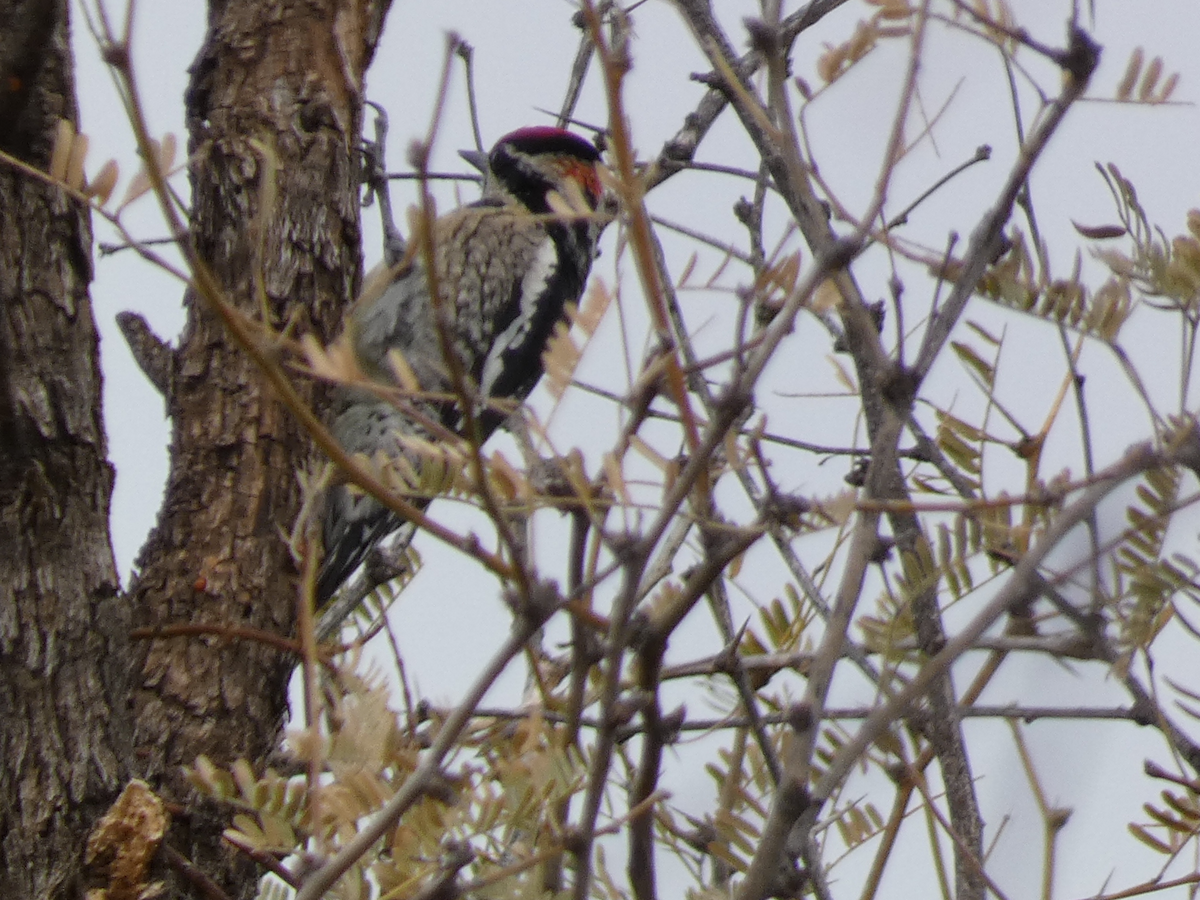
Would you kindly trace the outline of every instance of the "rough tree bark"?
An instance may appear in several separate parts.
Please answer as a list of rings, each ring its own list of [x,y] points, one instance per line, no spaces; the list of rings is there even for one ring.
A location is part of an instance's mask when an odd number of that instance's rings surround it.
[[[264,308],[273,325],[330,336],[358,284],[360,254],[358,157],[363,81],[389,0],[330,0],[303,2],[232,1],[211,3],[208,34],[195,62],[186,99],[193,206],[190,224],[192,245],[237,310],[260,319]],[[161,518],[139,558],[140,574],[130,594],[136,626],[154,628],[182,623],[247,626],[286,636],[294,632],[297,577],[284,539],[298,511],[297,469],[308,454],[308,440],[207,304],[190,291],[186,299],[188,319],[174,363],[167,405],[173,422],[170,475]],[[225,763],[240,756],[259,762],[275,747],[287,702],[286,686],[295,658],[260,643],[176,637],[149,641],[135,694],[136,750],[140,771],[165,797],[185,804],[167,841],[235,896],[247,896],[254,887],[251,868],[219,843],[223,821],[205,815],[192,799],[179,769],[202,753]]]
[[[256,874],[219,845],[222,823],[196,807],[179,770],[203,752],[225,763],[240,755],[259,762],[277,743],[293,658],[258,643],[178,638],[129,643],[130,628],[180,624],[246,625],[288,636],[294,630],[295,580],[284,538],[298,510],[297,467],[309,453],[306,439],[207,306],[189,292],[187,327],[170,364],[168,408],[174,423],[171,472],[161,519],[139,558],[140,576],[122,599],[107,534],[112,471],[106,460],[95,325],[85,288],[91,276],[90,222],[85,209],[58,190],[6,165],[0,168],[0,557],[0,896],[17,900],[82,896],[81,852],[92,827],[130,775],[142,775],[178,806],[168,842],[234,897],[252,893]],[[359,278],[358,144],[363,80],[390,0],[331,0],[308,2],[215,1],[187,97],[193,197],[191,244],[238,310],[329,336]],[[0,0],[0,149],[40,169],[47,168],[58,117],[76,120],[66,0]],[[183,881],[168,886],[173,896],[191,895]]]
[[[82,847],[93,820],[107,808],[128,772],[129,718],[125,713],[129,618],[119,587],[107,533],[113,472],[108,464],[101,413],[97,334],[87,291],[91,275],[91,231],[88,211],[52,186],[0,164],[0,686],[0,895],[8,900],[79,897]],[[58,119],[77,120],[66,0],[0,0],[0,150],[42,170],[48,166]]]

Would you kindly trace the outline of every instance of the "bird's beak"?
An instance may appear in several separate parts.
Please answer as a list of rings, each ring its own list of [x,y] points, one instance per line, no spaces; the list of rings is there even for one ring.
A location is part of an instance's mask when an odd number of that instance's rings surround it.
[[[468,163],[482,173],[486,174],[488,169],[488,163],[487,154],[481,151],[475,150],[460,150],[459,155]]]

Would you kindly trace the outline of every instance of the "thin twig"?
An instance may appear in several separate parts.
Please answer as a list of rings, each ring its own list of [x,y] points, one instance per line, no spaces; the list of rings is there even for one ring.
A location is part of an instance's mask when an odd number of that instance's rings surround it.
[[[908,685],[874,711],[850,740],[841,747],[826,769],[813,792],[817,801],[827,798],[858,761],[869,745],[926,691],[935,679],[939,678],[951,664],[965,653],[1001,615],[1036,592],[1034,577],[1042,563],[1074,527],[1086,518],[1101,500],[1126,481],[1167,461],[1148,445],[1140,445],[1127,452],[1121,460],[1101,474],[1099,481],[1055,518],[1040,540],[1024,555],[1011,572],[1009,579],[961,631],[947,641],[944,648],[924,665]]]
[[[1084,93],[1091,75],[1099,61],[1100,49],[1081,29],[1073,27],[1069,36],[1069,48],[1062,62],[1067,78],[1062,92],[1049,107],[1037,128],[1022,147],[1017,160],[995,203],[972,232],[962,269],[943,307],[930,321],[917,359],[912,370],[912,376],[919,384],[929,372],[984,273],[1002,247],[1002,230],[1010,216],[1014,202],[1026,183],[1030,171],[1071,107]]]
[[[515,619],[509,636],[481,671],[463,699],[441,726],[431,746],[425,751],[420,763],[406,779],[394,796],[383,806],[333,858],[308,876],[297,893],[295,900],[319,900],[332,885],[385,834],[394,827],[406,810],[427,791],[439,773],[443,760],[454,749],[463,730],[468,726],[479,703],[511,661],[520,654],[548,615],[557,605],[553,595],[533,599],[539,602]],[[538,592],[549,593],[549,588],[539,587]]]

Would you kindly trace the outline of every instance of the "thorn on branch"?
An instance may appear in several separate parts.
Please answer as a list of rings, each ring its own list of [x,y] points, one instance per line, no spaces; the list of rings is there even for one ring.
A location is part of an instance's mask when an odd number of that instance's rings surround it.
[[[522,594],[511,590],[506,596],[507,605],[519,616],[528,619],[534,628],[540,627],[564,604],[556,582],[550,581],[534,581],[529,584],[527,592]]]
[[[729,384],[715,400],[715,408],[736,418],[745,410],[753,408],[754,398],[753,391],[739,379]]]
[[[919,380],[915,372],[910,368],[898,365],[893,365],[883,375],[883,382],[881,386],[882,396],[887,402],[906,410],[910,408],[919,385]]]
[[[1130,711],[1130,719],[1135,723],[1142,726],[1149,726],[1158,723],[1159,719],[1153,704],[1143,697],[1135,698]]]
[[[1072,812],[1070,808],[1063,808],[1057,807],[1048,811],[1046,823],[1049,830],[1053,832],[1059,831],[1067,825]]]
[[[131,65],[130,51],[128,43],[122,41],[120,42],[106,43],[102,45],[101,50],[102,59],[108,65],[119,71],[127,71]]]
[[[719,74],[711,72],[703,73],[695,72],[690,74],[689,80],[696,82],[705,86],[722,92],[728,94],[728,88],[725,81]]]
[[[865,485],[867,473],[869,469],[870,461],[869,457],[863,457],[857,458],[850,470],[843,479],[846,484],[852,487],[861,487]]]
[[[890,558],[892,551],[895,546],[895,540],[891,537],[879,535],[876,539],[875,547],[869,557],[869,561],[880,566]]]
[[[832,242],[829,247],[825,250],[824,257],[821,261],[826,270],[832,272],[846,268],[857,256],[861,250],[861,242],[845,237],[841,237]],[[826,204],[826,213],[831,212]]]
[[[813,725],[812,707],[807,702],[799,702],[790,706],[786,712],[787,723],[796,733],[802,733],[810,729]]]
[[[689,163],[693,160],[696,148],[695,144],[677,137],[670,140],[665,144],[662,150],[663,159],[681,163]],[[690,123],[685,123],[685,128]]]
[[[426,172],[428,168],[430,155],[430,147],[426,142],[419,140],[415,140],[410,143],[407,154],[407,159],[411,167],[419,172]]]
[[[918,435],[914,446],[903,451],[901,455],[905,458],[911,459],[917,462],[928,463],[933,463],[936,458],[936,446],[926,435]]]
[[[1071,26],[1067,51],[1056,54],[1055,60],[1073,79],[1082,84],[1086,84],[1098,65],[1102,48],[1089,35],[1076,25]]]
[[[754,315],[755,323],[760,329],[768,326],[772,322],[782,309],[782,304],[777,301],[764,300],[754,304]],[[841,340],[840,335],[838,340]]]
[[[867,312],[871,319],[877,334],[881,334],[886,320],[886,307],[884,301],[880,300],[866,306]],[[838,353],[848,353],[851,349],[847,342],[845,334],[839,334],[833,343],[833,352]]]
[[[739,666],[738,647],[739,649],[747,626],[743,624],[742,628],[732,641],[728,642],[712,659],[712,671],[718,674],[731,675],[737,673]]]
[[[155,334],[141,315],[130,311],[123,311],[116,315],[117,323],[138,366],[161,395],[169,407],[176,367],[175,350]]]
[[[626,696],[619,698],[613,703],[605,724],[614,729],[616,742],[622,743],[640,733],[640,729],[629,726],[634,717],[646,707],[648,699],[641,691],[632,691]]]
[[[745,197],[741,197],[734,205],[733,212],[738,221],[745,225],[751,225],[753,222],[754,206],[749,199]]]
[[[761,512],[764,519],[794,531],[799,529],[802,524],[802,517],[812,510],[812,504],[805,498],[798,495],[782,493],[772,490],[764,500]]]
[[[751,49],[759,53],[764,57],[769,59],[776,56],[780,46],[778,29],[773,27],[763,20],[755,17],[746,17],[742,20],[749,36],[749,42]]]
[[[679,707],[662,717],[659,723],[659,737],[663,745],[670,745],[677,742],[686,719],[686,706],[680,705]]]

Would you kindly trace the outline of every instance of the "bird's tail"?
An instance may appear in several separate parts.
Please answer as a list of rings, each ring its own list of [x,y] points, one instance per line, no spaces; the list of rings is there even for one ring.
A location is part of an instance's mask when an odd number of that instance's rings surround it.
[[[326,535],[326,554],[319,572],[316,587],[316,604],[319,611],[318,639],[322,640],[330,636],[375,585],[346,584],[377,547],[391,559],[402,559],[415,534],[415,527],[390,511],[371,501],[375,508],[366,515],[341,522],[335,533]],[[393,532],[399,532],[391,541],[386,540]],[[388,545],[384,550],[380,544],[386,541]]]

